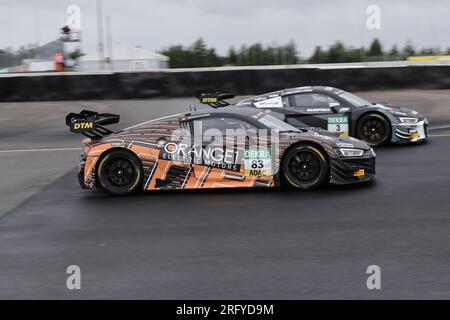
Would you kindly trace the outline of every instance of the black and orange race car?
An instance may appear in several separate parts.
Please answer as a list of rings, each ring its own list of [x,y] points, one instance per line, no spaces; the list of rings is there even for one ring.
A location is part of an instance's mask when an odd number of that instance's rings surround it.
[[[119,115],[101,114],[90,111],[68,114],[66,122],[72,132],[81,133],[86,136],[79,166],[78,178],[82,188],[101,188],[116,194],[126,194],[141,190],[196,189],[239,187],[263,187],[270,188],[285,185],[300,189],[314,189],[325,183],[344,184],[371,181],[375,175],[375,154],[372,148],[365,143],[353,138],[305,129],[298,129],[272,116],[271,110],[262,111],[252,108],[225,107],[219,109],[198,111],[170,116],[145,122],[114,133],[104,126],[119,122]]]

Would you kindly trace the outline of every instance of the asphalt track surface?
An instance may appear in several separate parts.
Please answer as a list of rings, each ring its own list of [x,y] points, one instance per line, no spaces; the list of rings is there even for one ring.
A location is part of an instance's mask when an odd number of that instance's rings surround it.
[[[250,189],[176,192],[156,192],[127,197],[113,197],[106,193],[80,190],[74,174],[78,156],[79,137],[69,134],[63,123],[63,116],[70,111],[79,111],[80,102],[59,102],[55,103],[32,103],[0,104],[1,124],[0,139],[0,201],[0,299],[37,298],[76,299],[87,298],[210,299],[309,299],[450,298],[450,138],[445,129],[436,131],[428,144],[377,148],[377,177],[375,183],[343,187],[329,186],[313,192]],[[184,110],[189,99],[170,100],[87,102],[81,104],[100,111],[120,112],[123,126]],[[444,128],[450,119],[448,91],[426,92],[398,92],[366,93],[375,97],[388,97],[390,101],[408,103],[412,94],[418,97],[410,105],[429,115],[432,124]],[[382,290],[370,292],[366,287],[366,268],[370,265],[380,265],[382,274]],[[82,270],[82,289],[70,291],[66,289],[66,267],[77,264]]]

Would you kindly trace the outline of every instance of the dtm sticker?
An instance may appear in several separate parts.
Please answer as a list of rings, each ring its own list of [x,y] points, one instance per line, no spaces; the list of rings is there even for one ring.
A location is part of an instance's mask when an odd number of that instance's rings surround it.
[[[348,136],[349,132],[348,116],[332,116],[328,118],[328,131],[332,132],[336,132],[344,136]]]
[[[244,156],[244,172],[245,176],[258,176],[256,177],[265,176],[272,176],[272,162],[271,151],[267,149],[246,149]]]
[[[78,121],[76,122],[71,124],[70,131],[76,133],[83,132],[86,130],[90,130],[94,129],[94,123],[92,122],[85,122],[87,121],[79,122]]]
[[[214,103],[218,102],[218,101],[217,97],[203,97],[201,101],[203,103]]]

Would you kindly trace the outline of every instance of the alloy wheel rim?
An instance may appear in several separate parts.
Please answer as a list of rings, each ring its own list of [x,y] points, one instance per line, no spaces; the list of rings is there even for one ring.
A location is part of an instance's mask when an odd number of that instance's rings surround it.
[[[135,171],[132,165],[128,160],[122,159],[112,159],[106,167],[106,175],[109,182],[113,185],[117,187],[122,187],[128,185],[132,182],[135,172]]]
[[[302,151],[297,153],[290,159],[289,164],[289,169],[293,176],[299,180],[303,182],[309,182],[315,180],[319,176],[321,169],[320,161],[318,157],[314,154],[308,151]]]
[[[383,122],[377,119],[368,119],[363,123],[362,128],[362,140],[372,144],[377,144],[383,142],[386,138],[386,130],[385,126]]]

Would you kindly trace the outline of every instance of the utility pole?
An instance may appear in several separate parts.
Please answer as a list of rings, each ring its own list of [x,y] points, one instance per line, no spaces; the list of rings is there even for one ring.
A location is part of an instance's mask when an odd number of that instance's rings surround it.
[[[39,33],[40,33],[39,27],[38,12],[38,6],[35,0],[33,3],[34,20],[35,36],[35,41],[37,46],[39,46],[40,41],[40,37]]]
[[[113,69],[112,61],[113,59],[112,38],[111,21],[111,17],[108,13],[105,18],[106,20],[106,42],[108,61],[108,67],[109,69]]]
[[[97,0],[97,20],[98,38],[98,42],[99,62],[100,70],[104,70],[104,45],[103,24],[103,19],[102,4],[102,0]]]

